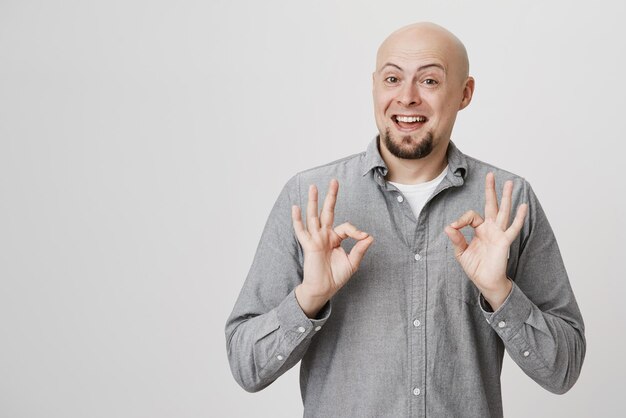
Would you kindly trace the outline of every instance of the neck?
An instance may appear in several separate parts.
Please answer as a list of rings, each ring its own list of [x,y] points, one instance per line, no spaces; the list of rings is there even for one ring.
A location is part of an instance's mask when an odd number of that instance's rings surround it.
[[[423,158],[417,159],[407,159],[399,158],[389,152],[382,141],[379,140],[379,151],[388,168],[388,172],[385,178],[388,181],[404,184],[416,184],[425,182],[435,179],[443,170],[447,164],[447,157],[446,153],[449,141],[437,144],[429,155]]]

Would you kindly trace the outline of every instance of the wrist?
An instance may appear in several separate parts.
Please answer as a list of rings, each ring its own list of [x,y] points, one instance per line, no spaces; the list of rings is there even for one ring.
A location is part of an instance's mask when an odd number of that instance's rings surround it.
[[[499,282],[500,284],[495,287],[491,289],[481,289],[481,292],[484,298],[495,311],[502,305],[509,295],[512,289],[513,285],[511,280],[507,276]]]
[[[330,299],[330,296],[326,296],[312,293],[307,287],[300,283],[295,289],[295,296],[298,303],[300,307],[307,317],[311,319],[314,319],[318,313]]]

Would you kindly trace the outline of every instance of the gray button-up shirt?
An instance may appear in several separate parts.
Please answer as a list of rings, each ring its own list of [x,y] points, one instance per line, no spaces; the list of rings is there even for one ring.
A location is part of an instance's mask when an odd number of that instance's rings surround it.
[[[503,416],[500,379],[504,349],[531,379],[553,393],[564,393],[577,381],[585,353],[584,325],[550,225],[532,189],[524,179],[464,155],[451,142],[448,149],[448,172],[416,219],[406,199],[399,199],[400,191],[384,179],[387,169],[374,139],[366,151],[295,175],[285,186],[272,209],[247,278],[226,326],[227,349],[233,376],[248,391],[259,391],[301,360],[300,381],[305,417],[499,417]],[[313,320],[306,317],[298,305],[293,291],[303,278],[303,253],[293,230],[290,213],[292,204],[306,207],[308,186],[316,183],[322,200],[331,178],[339,179],[340,188],[335,210],[336,225],[348,221],[375,237],[357,272]],[[484,214],[484,185],[487,172],[494,171],[499,195],[506,180],[514,181],[513,208],[526,201],[530,207],[521,232],[510,248],[507,274],[513,281],[512,291],[497,312],[493,312],[454,258],[454,250],[443,229],[470,208]],[[347,252],[355,242],[346,239],[342,244]],[[468,227],[463,231],[469,241],[474,231]]]

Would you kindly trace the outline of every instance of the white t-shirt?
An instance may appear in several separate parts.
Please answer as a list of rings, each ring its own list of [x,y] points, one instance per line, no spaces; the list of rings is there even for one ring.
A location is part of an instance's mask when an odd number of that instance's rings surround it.
[[[430,181],[416,184],[402,184],[394,182],[389,182],[399,189],[402,195],[398,195],[398,201],[402,202],[405,198],[407,200],[417,220],[421,211],[426,202],[431,196],[436,188],[445,176],[448,170],[448,166],[447,165],[437,177]]]

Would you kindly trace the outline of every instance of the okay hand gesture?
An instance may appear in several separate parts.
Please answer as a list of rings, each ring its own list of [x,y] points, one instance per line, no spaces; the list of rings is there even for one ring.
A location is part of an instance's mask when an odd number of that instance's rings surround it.
[[[338,181],[333,179],[330,183],[328,192],[325,199],[321,214],[318,218],[318,191],[315,185],[309,186],[306,219],[306,228],[303,224],[299,206],[293,205],[292,210],[292,218],[294,230],[304,252],[304,275],[302,284],[296,288],[296,297],[305,314],[312,318],[323,306],[349,279],[356,271],[366,251],[373,241],[373,237],[347,222],[333,228],[334,216],[334,210],[338,192]],[[348,237],[358,240],[349,254],[340,246],[341,242]]]
[[[502,304],[510,292],[512,284],[506,275],[508,253],[510,246],[521,230],[528,208],[527,204],[521,204],[511,225],[509,226],[509,217],[511,212],[513,183],[509,180],[504,184],[500,208],[498,204],[495,188],[495,179],[493,173],[488,173],[486,177],[485,196],[485,219],[473,210],[467,212],[449,226],[444,229],[455,249],[455,256],[467,275],[479,289],[495,311]],[[467,226],[474,228],[474,237],[468,245],[460,229]]]

